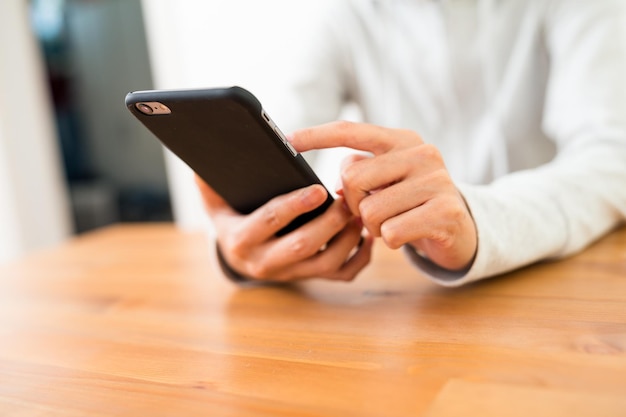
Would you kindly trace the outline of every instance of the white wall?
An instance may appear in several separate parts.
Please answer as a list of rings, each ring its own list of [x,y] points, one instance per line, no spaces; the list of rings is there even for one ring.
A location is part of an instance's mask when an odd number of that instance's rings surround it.
[[[159,145],[149,132],[133,118],[124,106],[124,96],[130,90],[151,88],[152,82],[142,19],[141,3],[136,0],[108,0],[104,1],[69,1],[66,11],[71,48],[70,56],[73,69],[73,93],[80,109],[81,127],[94,171],[116,188],[145,187],[165,191],[167,184],[162,153]]]
[[[61,173],[51,106],[47,91],[41,57],[30,27],[27,0],[0,0],[0,262],[15,258],[31,250],[53,245],[64,240],[70,233],[70,218],[66,191]]]
[[[239,85],[249,89],[256,95],[277,123],[281,126],[282,112],[279,96],[273,93],[274,87],[280,84],[282,77],[288,76],[283,69],[285,63],[281,58],[285,51],[299,47],[298,35],[307,29],[307,23],[312,21],[322,4],[322,0],[176,0],[143,0],[144,13],[155,88],[179,88]],[[189,169],[171,155],[167,158],[171,192],[177,223],[184,228],[195,228],[200,226],[203,215]]]

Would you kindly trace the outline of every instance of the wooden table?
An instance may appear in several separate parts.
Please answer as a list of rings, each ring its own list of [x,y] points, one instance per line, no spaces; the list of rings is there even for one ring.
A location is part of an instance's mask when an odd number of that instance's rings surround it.
[[[180,232],[171,225],[117,226],[80,237],[65,245],[0,268],[0,416],[40,416],[338,416],[464,416],[626,416],[626,228],[618,231],[570,260],[534,266],[507,276],[458,289],[445,289],[432,284],[407,265],[402,254],[377,246],[374,261],[353,284],[313,282],[297,287],[240,289],[213,275],[203,235]]]

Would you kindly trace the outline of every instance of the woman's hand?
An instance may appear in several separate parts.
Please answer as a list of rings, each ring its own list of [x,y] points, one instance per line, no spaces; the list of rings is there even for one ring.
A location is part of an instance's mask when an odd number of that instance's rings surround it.
[[[327,191],[320,185],[313,185],[275,198],[248,215],[242,215],[231,208],[214,190],[197,176],[197,182],[205,207],[215,226],[217,233],[217,243],[225,259],[232,269],[243,276],[260,281],[285,282],[315,277],[321,277],[333,280],[352,280],[369,263],[373,238],[362,238],[362,223],[350,213],[343,199],[337,199],[323,214],[284,236],[276,237],[276,233],[297,217],[320,206],[327,199]]]
[[[416,133],[406,130],[384,128],[372,125],[346,122],[336,122],[299,131],[290,136],[290,140],[295,149],[301,152],[309,150],[336,147],[347,147],[371,153],[373,156],[353,155],[345,160],[341,169],[342,190],[337,191],[343,195],[352,214],[360,218],[371,235],[381,237],[389,247],[394,249],[406,244],[412,245],[416,250],[441,267],[451,270],[462,270],[471,265],[477,249],[477,235],[475,225],[468,208],[449,175],[439,151],[433,146],[425,143]]]

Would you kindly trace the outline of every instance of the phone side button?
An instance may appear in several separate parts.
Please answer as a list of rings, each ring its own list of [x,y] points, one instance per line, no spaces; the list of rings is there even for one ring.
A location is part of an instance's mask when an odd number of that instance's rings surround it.
[[[276,126],[273,126],[273,129],[275,132],[280,138],[283,142],[287,142],[287,140],[285,136],[281,130]]]
[[[286,141],[285,140],[285,145],[289,150],[292,154],[293,156],[297,156],[298,154],[298,153],[293,147],[290,142]]]
[[[285,146],[286,146],[294,157],[298,155],[298,153],[289,141],[284,141]]]
[[[286,138],[284,134],[282,132],[278,127],[274,127],[274,129],[275,133],[279,136],[282,141],[292,154],[293,156],[297,156],[297,152]]]

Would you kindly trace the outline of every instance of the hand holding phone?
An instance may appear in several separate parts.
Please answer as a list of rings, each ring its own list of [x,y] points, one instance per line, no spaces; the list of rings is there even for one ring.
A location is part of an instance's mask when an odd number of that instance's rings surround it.
[[[217,89],[133,92],[126,95],[127,108],[170,149],[197,173],[199,187],[206,207],[217,229],[219,246],[227,262],[238,274],[259,280],[288,281],[311,277],[323,277],[339,280],[351,280],[369,261],[371,241],[367,240],[360,246],[362,224],[352,216],[342,200],[334,200],[302,157],[294,150],[254,96],[241,87]]]
[[[234,210],[214,191],[199,178],[199,188],[206,207],[216,227],[218,239],[218,259],[229,276],[237,280],[250,280],[284,282],[316,277],[334,280],[352,280],[369,261],[371,249],[371,239],[361,240],[362,223],[350,214],[342,199],[338,199],[321,215],[283,236],[275,237],[275,231],[291,219],[323,203],[326,198],[326,191],[319,185],[313,185],[276,197],[249,215],[241,215]]]

